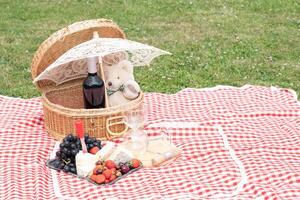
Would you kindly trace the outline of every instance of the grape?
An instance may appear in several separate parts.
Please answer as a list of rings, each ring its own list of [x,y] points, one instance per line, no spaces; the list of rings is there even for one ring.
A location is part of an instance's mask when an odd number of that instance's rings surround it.
[[[70,170],[71,173],[76,174],[77,174],[76,168],[75,167],[71,167]]]
[[[59,145],[60,147],[61,150],[62,148],[66,146],[64,145],[66,144],[62,143]]]
[[[76,145],[79,146],[81,146],[81,142],[80,139],[77,139],[76,141]]]
[[[70,147],[71,143],[69,141],[65,141],[64,144],[65,147]]]
[[[77,174],[76,166],[76,162],[75,158],[77,153],[82,149],[80,138],[71,134],[68,134],[63,140],[60,145],[60,150],[56,152],[56,159],[49,164],[55,168],[63,170],[65,172],[70,172],[76,174]],[[92,147],[98,146],[100,150],[101,148],[101,141],[96,139],[95,137],[89,137],[86,133],[85,138],[86,145],[89,151]]]
[[[91,138],[91,143],[93,143],[97,141],[98,140],[94,137]]]
[[[74,140],[74,136],[71,134],[70,134],[66,136],[67,140],[67,141],[72,142]]]
[[[59,169],[63,169],[65,165],[63,161],[60,161],[60,162],[58,166]]]
[[[69,172],[70,170],[70,169],[69,165],[65,165],[63,169],[64,172]]]
[[[95,140],[95,142],[93,142],[93,146],[98,146],[98,144]]]
[[[75,167],[75,164],[74,163],[70,163],[68,164],[70,168]]]
[[[59,167],[60,161],[58,159],[54,159],[51,163],[53,167],[58,168]]]
[[[73,149],[75,149],[77,145],[75,144],[77,143],[71,143],[70,147]]]
[[[86,144],[91,144],[93,142],[91,138],[89,138],[86,140]]]
[[[68,153],[69,149],[65,147],[61,150],[64,154],[68,155]]]
[[[88,149],[90,149],[94,147],[95,146],[91,143],[89,144],[88,145]]]
[[[60,154],[62,155],[60,156],[62,159],[66,159],[67,157],[65,153],[61,152]]]
[[[124,174],[128,173],[130,170],[130,168],[126,165],[122,165],[121,168],[121,173]]]
[[[71,155],[74,156],[76,156],[77,152],[78,154],[78,149],[72,149],[71,151]]]

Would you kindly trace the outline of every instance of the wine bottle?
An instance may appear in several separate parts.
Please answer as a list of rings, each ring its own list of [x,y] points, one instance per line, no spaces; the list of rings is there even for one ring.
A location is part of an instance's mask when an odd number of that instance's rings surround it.
[[[84,80],[83,85],[83,89],[84,105],[86,109],[100,108],[104,108],[105,106],[105,85],[103,81],[97,74],[97,64],[98,58],[96,57],[90,57],[92,58],[87,58],[88,72],[88,77]]]

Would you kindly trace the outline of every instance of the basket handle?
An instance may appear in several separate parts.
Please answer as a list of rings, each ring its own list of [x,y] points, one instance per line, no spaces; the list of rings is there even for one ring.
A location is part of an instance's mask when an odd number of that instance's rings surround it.
[[[124,122],[123,120],[122,121],[114,122],[112,123],[113,120],[122,119],[123,119],[123,117],[124,116],[114,116],[116,117],[111,117],[106,120],[106,128],[107,132],[106,135],[107,139],[112,139],[114,137],[120,136],[122,135],[128,131],[128,127]],[[120,125],[118,124],[123,124],[125,125],[125,129],[123,131],[119,132],[115,132],[111,131],[110,127],[117,125]]]

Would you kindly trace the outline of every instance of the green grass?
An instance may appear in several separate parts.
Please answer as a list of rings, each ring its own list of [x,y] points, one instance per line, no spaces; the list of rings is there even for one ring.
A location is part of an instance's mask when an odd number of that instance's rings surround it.
[[[28,98],[40,95],[32,83],[30,71],[31,60],[40,43],[52,33],[71,23],[85,19],[102,18],[112,19],[122,27],[130,39],[153,45],[172,52],[173,56],[164,56],[155,60],[149,68],[137,68],[136,77],[144,91],[151,91],[173,93],[185,87],[209,87],[221,84],[237,86],[248,84],[275,86],[294,89],[300,95],[300,3],[296,0],[204,0],[159,0],[144,1],[132,0],[101,1],[91,0],[51,0],[0,0],[0,95],[16,96]]]

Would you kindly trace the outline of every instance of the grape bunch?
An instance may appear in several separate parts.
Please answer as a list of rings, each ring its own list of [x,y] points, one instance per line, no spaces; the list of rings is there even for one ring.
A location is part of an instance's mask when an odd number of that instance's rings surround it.
[[[82,148],[80,139],[76,136],[70,134],[65,137],[60,145],[60,149],[56,153],[56,158],[50,161],[50,165],[57,169],[62,170],[65,172],[70,172],[74,174],[77,174],[76,168],[75,157],[76,155]],[[84,137],[88,152],[93,148],[96,147],[99,149],[103,148],[101,147],[101,141],[96,139],[95,137],[91,137],[86,134]]]

